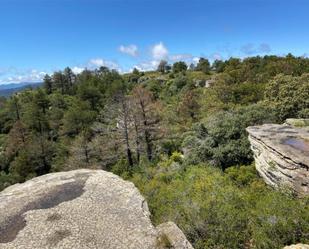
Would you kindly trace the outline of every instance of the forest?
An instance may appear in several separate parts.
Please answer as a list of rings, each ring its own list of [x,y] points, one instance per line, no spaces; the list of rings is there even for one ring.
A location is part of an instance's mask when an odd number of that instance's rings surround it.
[[[89,70],[76,74],[69,67],[45,76],[43,86],[35,89],[26,89],[7,98],[0,97],[0,190],[17,183],[48,173],[82,168],[99,169],[110,171],[135,184],[147,200],[155,225],[171,220],[180,227],[195,248],[233,249],[240,248],[255,248],[260,249],[281,248],[285,245],[300,243],[309,243],[309,198],[295,198],[293,193],[283,190],[275,190],[266,185],[256,172],[245,127],[266,123],[282,123],[288,118],[309,118],[309,58],[288,55],[284,56],[261,56],[210,61],[201,57],[198,63],[189,65],[181,61],[171,64],[162,60],[155,71],[140,71],[135,68],[132,72],[123,74],[105,67]]]

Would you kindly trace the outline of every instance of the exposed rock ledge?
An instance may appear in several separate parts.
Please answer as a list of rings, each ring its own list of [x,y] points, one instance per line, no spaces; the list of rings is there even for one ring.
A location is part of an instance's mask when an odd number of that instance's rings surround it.
[[[178,227],[172,223],[161,224],[159,229],[155,228],[150,221],[147,203],[132,183],[123,180],[114,174],[99,170],[78,170],[68,172],[54,173],[32,179],[22,184],[17,184],[9,187],[0,193],[0,248],[36,249],[59,248],[89,249],[93,248],[108,249],[151,249],[162,248],[189,249],[193,248]]]
[[[291,188],[298,196],[309,195],[309,127],[298,128],[287,125],[265,124],[266,125],[248,127],[247,130],[249,134],[249,140],[254,153],[256,169],[263,178],[267,184],[269,184],[275,187],[282,187],[286,186]]]

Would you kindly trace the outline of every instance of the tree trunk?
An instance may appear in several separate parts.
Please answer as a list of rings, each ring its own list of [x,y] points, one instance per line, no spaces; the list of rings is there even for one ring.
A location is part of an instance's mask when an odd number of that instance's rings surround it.
[[[136,135],[135,139],[136,147],[137,163],[141,162],[140,161],[140,147],[139,134],[137,122],[135,114],[133,117],[134,119],[134,126]]]
[[[122,101],[122,106],[124,117],[124,135],[126,144],[127,158],[130,168],[134,167],[133,166],[132,152],[131,151],[129,142],[128,125],[127,115],[128,115],[127,111],[127,107],[124,98]]]
[[[145,109],[144,104],[141,100],[140,103],[142,112],[143,120],[144,130],[144,134],[146,146],[147,156],[148,160],[151,161],[152,159],[152,147],[151,142],[150,133],[148,129],[148,124]]]

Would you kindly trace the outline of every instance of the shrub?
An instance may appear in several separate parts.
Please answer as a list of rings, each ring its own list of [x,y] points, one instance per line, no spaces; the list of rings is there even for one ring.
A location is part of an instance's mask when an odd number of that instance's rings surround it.
[[[147,199],[154,224],[170,221],[175,222],[183,231],[196,249],[213,248],[231,249],[250,248],[262,249],[275,248],[281,248],[285,245],[302,242],[308,244],[309,218],[309,206],[307,200],[299,200],[268,188],[258,177],[253,167],[234,167],[228,170],[226,175],[216,168],[204,165],[190,166],[184,171],[172,174],[158,166],[152,169],[146,174],[135,174],[132,179]]]
[[[222,111],[209,118],[205,121],[195,125],[193,128],[193,132],[188,133],[188,135],[184,137],[183,144],[187,162],[193,164],[201,162],[209,162],[223,169],[233,165],[249,164],[253,161],[252,153],[250,149],[250,144],[247,138],[246,127],[253,125],[257,125],[266,122],[276,122],[277,118],[275,112],[270,108],[262,104],[255,104],[253,105],[239,108],[234,111]]]
[[[308,118],[309,101],[309,74],[304,74],[299,77],[292,77],[294,76],[280,74],[275,77],[268,85],[265,92],[265,98],[268,103],[272,105],[278,110],[279,116],[282,120],[293,117],[304,118]]]

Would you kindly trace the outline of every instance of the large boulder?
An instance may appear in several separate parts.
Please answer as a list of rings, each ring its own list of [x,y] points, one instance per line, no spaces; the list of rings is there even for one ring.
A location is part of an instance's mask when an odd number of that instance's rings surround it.
[[[72,248],[77,249],[82,248],[118,249],[123,248],[146,249],[165,248],[176,242],[166,234],[154,227],[151,222],[147,203],[132,183],[123,180],[114,174],[99,170],[76,170],[68,172],[54,173],[35,178],[24,183],[11,186],[0,193],[0,248],[38,249],[57,248]]]
[[[267,184],[277,187],[286,187],[300,196],[309,195],[309,129],[305,127],[304,128],[300,128],[287,125],[265,124],[266,125],[248,127],[247,129],[252,150],[254,154],[256,168]]]

